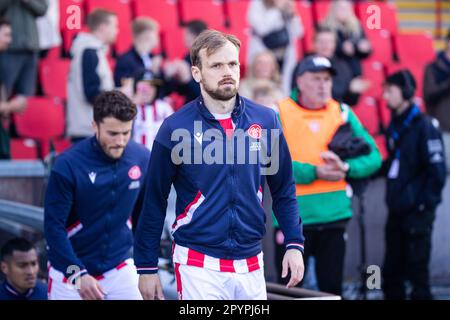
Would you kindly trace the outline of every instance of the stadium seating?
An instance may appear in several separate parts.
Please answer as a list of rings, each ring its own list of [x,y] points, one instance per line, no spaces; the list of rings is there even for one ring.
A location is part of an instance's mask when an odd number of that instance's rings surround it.
[[[78,32],[82,31],[84,21],[85,17],[85,0],[60,0],[59,8],[60,14],[60,27],[63,44],[63,49],[66,54],[69,52],[73,39]],[[80,14],[80,18],[79,22],[81,23],[80,28],[82,29],[72,29],[73,25],[72,24],[68,25],[68,22],[74,23],[76,21],[73,19],[68,19],[77,11],[69,10],[70,6],[77,6]]]
[[[180,0],[180,8],[181,18],[182,22],[186,22],[190,20],[197,19],[201,19],[207,24],[209,28],[218,30],[223,31],[225,30],[225,19],[224,8],[221,1],[215,0]]]
[[[51,141],[63,135],[65,123],[64,108],[59,99],[53,98],[32,97],[28,99],[28,106],[22,114],[14,114],[14,119],[17,131],[20,137],[34,139],[40,148],[39,157],[43,159],[48,152]]]
[[[166,56],[169,60],[182,58],[189,52],[185,45],[183,39],[183,29],[176,27],[174,28],[168,28],[162,31],[160,35],[161,37],[161,46]]]
[[[394,42],[397,56],[399,60],[402,64],[409,65],[419,65],[423,66],[432,61],[435,57],[435,52],[433,46],[433,40],[431,36],[427,34],[423,33],[399,33],[394,36]]]
[[[392,42],[390,31],[383,29],[380,30],[373,30],[369,32],[366,31],[366,35],[371,44],[372,48],[372,53],[370,57],[371,59],[380,61],[385,64],[391,63],[393,59],[393,55]]]
[[[41,61],[39,67],[39,77],[43,91],[44,95],[48,97],[58,97],[65,100],[67,95],[66,94],[67,79],[69,74],[70,60],[68,59],[48,59],[48,58]]]
[[[164,30],[168,28],[173,28],[179,25],[180,23],[178,12],[178,4],[176,0],[134,0],[132,3],[135,18],[136,17],[146,16],[155,19],[159,24],[161,29]]]
[[[383,64],[379,61],[371,59],[367,59],[362,61],[362,67],[363,75],[362,73],[363,78],[371,82],[371,87],[363,94],[377,98],[381,98],[382,94],[382,85],[385,77]]]
[[[331,1],[325,0],[321,0],[317,1],[312,2],[312,12],[315,24],[318,24],[322,22],[326,17],[329,11],[331,5]]]
[[[314,28],[314,22],[312,13],[311,4],[307,1],[301,1],[296,2],[296,9],[301,18],[304,31],[304,35],[301,40],[301,46],[299,46],[298,56],[301,57],[306,53],[312,51],[313,46]]]
[[[359,101],[357,105],[353,106],[352,109],[355,113],[363,125],[371,135],[378,133],[380,128],[379,123],[378,113],[377,106],[377,101],[375,98],[368,96],[362,96]]]
[[[383,161],[387,159],[388,153],[387,149],[385,136],[381,134],[377,135],[376,135],[373,137],[378,148],[381,154],[382,159]]]
[[[248,23],[247,14],[249,6],[250,1],[234,0],[229,0],[224,3],[225,15],[227,23],[227,26],[235,30],[239,28],[248,28]]]
[[[382,29],[387,30],[392,34],[396,34],[398,31],[398,21],[396,8],[394,4],[390,2],[376,2],[370,1],[368,2],[357,2],[355,9],[356,14],[359,18],[366,32],[370,32],[374,30],[378,30]],[[380,26],[375,26],[380,28],[370,29],[373,27],[371,22],[373,22],[371,18],[375,11],[371,10],[367,11],[374,5],[380,10],[380,20],[379,18]]]
[[[38,159],[38,153],[35,141],[31,139],[21,139],[13,138],[10,142],[11,160],[33,160]]]

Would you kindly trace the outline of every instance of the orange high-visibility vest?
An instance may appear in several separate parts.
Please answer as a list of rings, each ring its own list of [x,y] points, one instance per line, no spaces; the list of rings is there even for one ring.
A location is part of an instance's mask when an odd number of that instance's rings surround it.
[[[328,146],[339,126],[345,122],[339,103],[331,98],[324,109],[312,110],[301,107],[295,103],[292,99],[288,98],[280,102],[280,117],[282,124],[282,128],[288,145],[292,160],[317,166],[324,164],[324,162],[320,156],[321,152],[328,151]],[[316,180],[312,183],[307,185],[296,184],[296,196],[332,192],[346,190],[347,185],[345,180],[335,182],[320,180]]]

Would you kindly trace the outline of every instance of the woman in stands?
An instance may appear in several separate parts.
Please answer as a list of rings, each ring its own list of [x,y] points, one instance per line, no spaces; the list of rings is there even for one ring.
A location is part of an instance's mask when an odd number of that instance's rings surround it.
[[[278,65],[275,57],[271,51],[264,51],[257,54],[252,62],[245,78],[241,82],[239,92],[242,96],[252,99],[253,94],[255,87],[260,81],[264,81],[270,83],[271,90],[275,103],[286,97],[282,90],[281,83],[281,77]]]
[[[361,65],[360,61],[368,57],[371,53],[371,46],[365,35],[364,31],[361,24],[354,13],[351,0],[334,0],[331,6],[327,16],[323,24],[337,33],[337,38],[336,55],[346,61],[352,69],[354,75],[361,75]]]
[[[282,72],[282,78],[283,90],[288,94],[290,86],[290,78],[297,61],[297,55],[296,51],[297,39],[303,37],[303,27],[300,16],[295,12],[295,1],[291,0],[252,0],[249,7],[247,16],[249,24],[252,30],[252,34],[249,43],[247,65],[251,64],[256,54],[268,50],[272,51],[276,57],[277,61]]]

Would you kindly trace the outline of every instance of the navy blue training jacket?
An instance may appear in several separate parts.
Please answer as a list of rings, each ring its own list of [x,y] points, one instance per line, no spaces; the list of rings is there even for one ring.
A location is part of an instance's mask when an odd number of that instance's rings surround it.
[[[272,195],[274,212],[285,235],[286,247],[302,250],[304,241],[295,194],[295,184],[292,173],[292,162],[286,142],[274,111],[238,96],[232,115],[236,136],[239,131],[244,132],[245,136],[238,136],[236,146],[243,146],[246,161],[237,162],[239,152],[235,149],[234,154],[227,152],[227,145],[222,143],[226,138],[223,128],[205,106],[201,97],[189,103],[165,120],[158,133],[153,146],[147,177],[143,208],[136,232],[134,252],[135,263],[140,274],[157,272],[159,245],[166,212],[167,199],[173,182],[177,195],[176,209],[177,217],[172,228],[175,243],[216,258],[229,259],[242,259],[257,255],[262,250],[261,241],[265,233],[265,223],[266,217],[262,204],[263,187],[266,179]],[[257,155],[260,160],[265,145],[272,155],[279,155],[279,161],[274,160],[266,165],[249,161],[249,157]],[[201,154],[213,154],[228,164],[208,163]],[[278,134],[274,133],[268,135],[268,139],[258,139],[258,129],[277,129]],[[266,167],[276,168],[275,162],[279,162],[279,169],[273,175],[262,175],[262,169]],[[279,144],[279,151],[274,147]]]
[[[130,256],[130,252],[133,242],[133,237],[129,222],[130,217],[136,212],[140,210],[144,180],[148,166],[150,154],[145,147],[130,140],[120,160],[114,160],[105,154],[95,137],[91,137],[80,142],[58,157],[50,175],[48,187],[46,194],[44,213],[45,217],[44,224],[45,236],[48,247],[48,258],[52,267],[64,273],[66,277],[75,276],[72,270],[67,268],[72,265],[77,266],[81,274],[88,273],[95,276],[112,269]]]

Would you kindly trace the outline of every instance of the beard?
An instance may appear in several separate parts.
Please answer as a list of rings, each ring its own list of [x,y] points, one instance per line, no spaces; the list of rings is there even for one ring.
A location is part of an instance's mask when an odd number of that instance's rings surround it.
[[[235,97],[238,91],[235,80],[231,80],[233,82],[233,86],[221,87],[221,85],[225,82],[230,81],[230,78],[225,80],[223,80],[218,84],[218,88],[214,89],[213,89],[204,83],[202,83],[204,89],[206,93],[214,99],[216,100],[223,101],[228,101]]]
[[[97,140],[104,153],[110,158],[116,160],[120,159],[122,156],[124,152],[125,148],[125,146],[113,146],[109,145],[103,141],[102,141],[100,133],[97,136]]]

